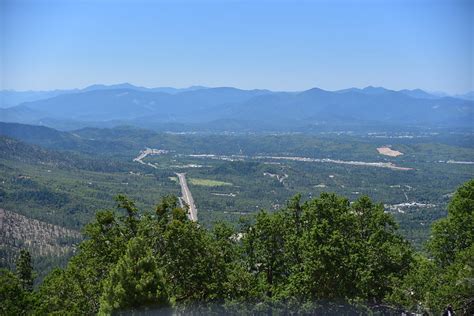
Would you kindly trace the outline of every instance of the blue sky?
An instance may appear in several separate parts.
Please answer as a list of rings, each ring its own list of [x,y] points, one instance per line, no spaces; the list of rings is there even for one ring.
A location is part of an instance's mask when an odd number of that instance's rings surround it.
[[[115,1],[107,0],[73,1],[42,1],[0,0],[1,72],[1,89],[34,90],[75,88],[97,83],[108,84],[126,82],[150,87],[165,86],[185,87],[190,85],[233,86],[246,89],[265,88],[276,90],[300,90],[316,87],[333,90],[350,87],[381,86],[394,89],[413,88],[460,93],[473,89],[473,65],[474,1],[419,1],[415,0],[405,1],[224,1]]]

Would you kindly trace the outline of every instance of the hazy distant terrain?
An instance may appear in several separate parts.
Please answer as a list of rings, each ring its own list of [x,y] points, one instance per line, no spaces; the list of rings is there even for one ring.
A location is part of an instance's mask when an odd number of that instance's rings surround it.
[[[138,87],[128,84],[110,86],[96,85],[80,90],[27,93],[8,91],[1,91],[2,101],[0,112],[0,121],[50,126],[58,129],[67,130],[90,126],[101,127],[112,127],[122,125],[131,125],[159,130],[186,131],[279,132],[285,131],[300,132],[334,130],[377,130],[417,128],[441,128],[452,127],[469,129],[472,125],[474,104],[469,94],[456,97],[440,97],[419,89],[394,91],[378,87],[369,87],[362,89],[351,88],[332,92],[316,88],[300,92],[275,92],[267,90],[243,90],[227,87],[218,88],[192,87],[186,89]]]
[[[139,91],[162,92],[173,94],[181,92],[197,90],[207,88],[200,86],[192,86],[188,88],[181,88],[183,89],[169,87],[149,88],[134,86],[125,82],[124,84],[108,85],[104,85],[98,84],[89,86],[83,89],[56,90],[46,91],[32,91],[0,90],[0,108],[6,108],[15,106],[25,102],[31,102],[50,98],[64,94],[77,93],[97,90],[126,89],[130,89]]]

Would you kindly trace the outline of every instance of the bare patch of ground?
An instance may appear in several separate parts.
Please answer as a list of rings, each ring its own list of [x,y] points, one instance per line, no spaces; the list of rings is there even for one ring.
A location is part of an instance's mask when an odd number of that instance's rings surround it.
[[[279,175],[277,174],[273,174],[268,172],[264,172],[263,175],[265,176],[269,176],[273,178],[276,178],[280,183],[284,183],[283,182],[287,177],[288,179],[288,174]]]
[[[379,154],[388,156],[393,157],[397,157],[401,155],[403,155],[403,153],[399,151],[394,150],[389,147],[378,147],[377,150]]]
[[[147,157],[149,155],[160,155],[169,153],[169,151],[168,150],[158,149],[147,148],[144,150],[140,151],[138,156],[132,160],[141,164],[146,164],[148,163],[143,162],[143,159]],[[152,167],[154,168],[158,168],[156,166],[150,163],[147,164]]]

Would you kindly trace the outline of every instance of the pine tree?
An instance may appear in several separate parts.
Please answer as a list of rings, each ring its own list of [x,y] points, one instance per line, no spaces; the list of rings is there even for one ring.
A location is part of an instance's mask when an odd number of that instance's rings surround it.
[[[34,278],[31,255],[28,250],[22,249],[18,258],[16,262],[16,269],[18,277],[21,283],[23,289],[27,291],[33,291],[33,282]]]
[[[116,310],[131,310],[145,306],[163,307],[169,305],[167,287],[162,271],[158,266],[156,260],[153,256],[151,247],[150,249],[144,238],[137,237],[130,240],[125,254],[110,272],[109,277],[105,280],[103,290],[100,313],[109,314]]]

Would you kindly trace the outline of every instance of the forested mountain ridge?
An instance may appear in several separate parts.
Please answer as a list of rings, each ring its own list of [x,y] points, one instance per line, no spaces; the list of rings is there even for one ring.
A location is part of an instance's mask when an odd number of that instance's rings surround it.
[[[350,312],[363,313],[377,310],[380,304],[386,304],[385,313],[396,313],[396,306],[415,312],[439,313],[450,303],[458,313],[468,315],[474,311],[472,299],[474,242],[474,179],[460,187],[450,203],[448,217],[434,225],[432,236],[428,244],[430,259],[416,253],[397,232],[397,225],[389,214],[384,213],[382,205],[373,204],[368,197],[362,197],[352,204],[346,199],[333,194],[323,194],[318,198],[302,203],[298,195],[290,200],[285,207],[273,213],[260,211],[252,222],[243,222],[237,230],[223,224],[216,224],[210,231],[188,220],[185,209],[179,208],[176,197],[165,197],[152,212],[139,213],[133,202],[122,196],[117,197],[118,211],[101,211],[96,214],[96,219],[84,229],[87,238],[79,247],[79,251],[71,260],[66,268],[53,271],[36,291],[32,291],[30,286],[32,275],[27,255],[21,254],[16,270],[17,275],[5,270],[1,271],[0,294],[4,300],[3,311],[9,313],[93,313],[106,314],[150,310],[159,311],[163,308],[173,307],[183,312],[193,312],[198,314],[284,312],[337,314]]]
[[[137,91],[152,92],[161,92],[171,94],[175,94],[190,91],[203,90],[212,88],[201,86],[191,86],[187,88],[160,87],[152,88],[137,86],[128,83],[122,83],[120,84],[105,85],[103,84],[94,84],[81,89],[58,90],[42,91],[27,91],[5,90],[0,90],[0,108],[5,108],[14,106],[22,103],[46,99],[60,95],[99,90],[111,90],[128,89]],[[403,90],[395,91],[414,97],[428,99],[437,99],[448,96],[447,94],[433,93],[428,92],[421,89],[401,89]],[[335,92],[342,93],[350,91],[356,91],[368,94],[374,94],[392,91],[394,90],[378,87],[369,86],[363,89],[355,88],[344,89],[333,91]],[[464,94],[451,95],[453,97],[471,100],[473,92],[471,91]],[[265,92],[270,90],[261,90]]]
[[[111,138],[105,139],[100,136],[98,140],[92,137],[81,137],[80,133],[66,132],[43,126],[32,125],[13,123],[0,122],[0,135],[20,140],[27,143],[41,146],[49,149],[76,152],[91,153],[108,153],[118,151],[136,150],[138,147],[131,142],[126,141],[122,139],[115,139]],[[124,127],[117,129],[117,133],[121,131],[130,133],[132,129]],[[140,130],[137,128],[135,133],[139,133]]]
[[[100,84],[96,84],[88,86],[82,89],[76,89],[37,91],[27,91],[5,90],[0,90],[0,108],[6,108],[15,106],[25,102],[29,102],[46,99],[60,95],[65,94],[84,92],[97,90],[130,89],[139,91],[162,92],[173,94],[188,91],[192,91],[207,88],[202,86],[193,86],[186,88],[160,87],[156,88],[148,88],[137,86],[127,83],[120,84],[106,85]]]
[[[11,123],[0,122],[0,134],[6,136],[29,142],[34,144],[46,146],[55,143],[69,143],[74,142],[74,137],[70,133],[62,132],[58,131],[54,129],[42,126],[26,125],[25,124]]]
[[[77,152],[64,151],[64,147],[62,152],[44,148],[36,145],[27,144],[16,139],[3,136],[0,135],[0,159],[14,160],[27,163],[60,168],[69,170],[78,169],[97,171],[121,171],[129,170],[129,167],[118,161],[104,161],[83,156]]]
[[[211,88],[191,89],[174,93],[163,92],[163,90],[143,89],[127,85],[118,85],[106,88],[84,89],[79,92],[67,93],[46,99],[28,102],[0,111],[0,120],[4,121],[41,124],[68,129],[84,126],[114,126],[126,124],[141,126],[166,128],[169,123],[183,124],[182,129],[189,130],[206,130],[211,129],[243,131],[247,130],[254,131],[267,130],[271,131],[310,130],[316,126],[327,128],[334,126],[353,126],[374,125],[382,127],[386,124],[405,128],[414,126],[431,127],[447,126],[468,127],[473,119],[474,101],[451,97],[437,97],[420,90],[407,90],[395,91],[382,88],[348,89],[333,92],[315,88],[300,92],[276,92],[265,90],[242,90],[234,88]],[[233,125],[224,125],[222,121],[233,122]]]
[[[119,89],[93,90],[71,94],[65,94],[48,99],[25,103],[19,106],[46,113],[53,118],[66,118],[89,121],[94,120],[100,121],[118,119],[133,119],[145,117],[151,114],[158,116],[160,121],[174,120],[184,117],[189,117],[194,114],[204,111],[208,111],[219,105],[244,102],[255,96],[270,93],[264,90],[241,90],[233,88],[222,88],[202,89],[182,92],[178,94],[171,94],[160,92],[141,91],[132,89],[117,88]]]

